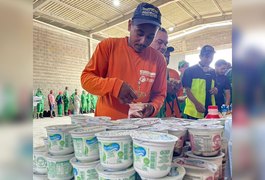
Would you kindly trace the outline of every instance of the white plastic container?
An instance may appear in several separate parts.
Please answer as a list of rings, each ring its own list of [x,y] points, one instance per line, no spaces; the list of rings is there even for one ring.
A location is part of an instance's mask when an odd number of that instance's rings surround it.
[[[219,177],[217,178],[221,179],[223,178],[222,169],[222,163],[224,155],[225,154],[221,152],[220,155],[219,155],[215,157],[205,157],[197,156],[191,153],[193,152],[190,151],[186,153],[187,156],[195,159],[199,159],[211,162],[217,165],[218,166],[218,170],[215,175],[215,177]]]
[[[140,127],[146,126],[150,126],[149,127],[154,124],[156,124],[160,122],[160,118],[145,118],[143,119],[142,119],[134,123],[134,125],[136,125]]]
[[[98,174],[100,180],[135,180],[135,171],[133,167],[124,170],[118,171],[110,171],[106,168],[104,168],[100,163],[98,166],[97,164],[96,170]]]
[[[215,156],[219,154],[221,150],[222,142],[222,138],[223,126],[217,125],[202,126],[200,125],[196,125],[192,126],[188,126],[189,135],[191,144],[192,153],[196,155],[203,156]]]
[[[82,125],[87,122],[85,121],[90,117],[87,115],[70,115],[71,120],[71,124],[77,124]]]
[[[166,177],[159,178],[159,180],[183,180],[183,176],[184,177],[186,173],[185,168],[177,164],[173,165],[172,166],[170,172]],[[142,180],[156,180],[158,179],[142,178]]]
[[[69,132],[70,131],[81,126],[76,125],[56,125],[54,126],[50,126],[46,127],[48,140],[48,148],[49,152],[55,155],[63,155],[73,153],[74,151],[72,138]]]
[[[103,167],[106,168],[116,171],[120,170],[125,169],[131,166],[133,162],[132,149],[132,140],[130,136],[130,132],[128,131],[107,131],[105,132],[97,133],[96,136],[98,138],[99,144],[100,162]]]
[[[98,180],[98,174],[95,169],[98,164],[100,163],[99,161],[89,162],[84,163],[79,161],[74,157],[70,160],[70,162],[73,167],[73,171],[75,179],[76,180]]]
[[[130,125],[142,119],[140,118],[126,118],[124,119],[119,119],[115,121],[114,122],[114,123],[119,124],[130,124]]]
[[[71,160],[74,156],[74,154],[64,155],[56,156],[49,153],[47,153],[46,156],[48,171],[47,170],[48,178],[50,180],[69,180],[73,178],[73,168],[70,162],[70,158]]]
[[[168,131],[168,133],[177,137],[178,137],[178,141],[176,143],[174,148],[174,152],[177,156],[181,155],[183,146],[184,144],[185,139],[187,132],[187,128],[186,128],[182,126],[177,126],[179,127],[170,127]]]
[[[215,174],[216,173],[218,168],[217,167],[216,165],[210,162],[204,161],[200,159],[186,158],[178,158],[173,160],[173,164],[178,164],[184,167],[186,171],[186,173],[184,177],[184,179],[189,179],[208,180],[212,180],[216,179]]]
[[[157,132],[164,133],[168,133],[168,129],[164,127],[142,127],[138,130],[142,131],[146,131]],[[158,125],[160,125],[159,123]]]
[[[91,162],[99,159],[99,154],[98,141],[95,135],[95,133],[101,132],[106,130],[106,127],[95,126],[93,127],[88,127],[78,128],[71,131],[70,132],[71,135],[73,140],[74,150],[75,156],[79,161],[84,162]]]
[[[48,180],[47,174],[39,174],[35,172],[33,174],[33,180]]]
[[[108,132],[109,131],[118,130],[134,130],[139,128],[139,126],[127,124],[123,124],[125,125],[116,125],[107,127]]]
[[[134,167],[135,169],[141,177],[146,178],[159,178],[164,177],[170,172],[174,146],[178,138],[172,135],[162,133],[152,132],[136,131],[132,134],[133,142],[133,147]]]
[[[36,174],[47,174],[47,163],[45,155],[47,153],[48,149],[45,146],[42,146],[34,148],[33,155],[33,172],[36,172]]]

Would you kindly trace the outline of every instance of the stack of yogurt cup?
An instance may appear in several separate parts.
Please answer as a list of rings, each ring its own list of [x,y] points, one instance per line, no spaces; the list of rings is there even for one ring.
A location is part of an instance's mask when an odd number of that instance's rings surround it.
[[[72,138],[69,132],[70,131],[74,129],[80,127],[77,125],[57,125],[53,126],[50,126],[46,127],[48,142],[48,151],[45,155],[47,163],[47,175],[48,179],[53,180],[69,180],[73,178],[73,168],[70,162],[71,158],[75,157],[74,156],[74,151]]]
[[[134,168],[132,167],[133,163],[132,145],[132,139],[130,135],[131,131],[127,130],[113,130],[97,133],[96,134],[99,144],[99,148],[100,164],[96,165],[96,170],[98,174],[100,180],[134,180],[136,174]]]
[[[189,160],[183,159],[178,159],[174,160],[179,164],[183,164],[187,172],[186,174],[186,178],[198,178],[205,179],[209,178],[216,179],[225,179],[222,170],[222,163],[224,155],[222,151],[222,146],[223,132],[224,128],[222,125],[218,125],[218,123],[214,123],[210,121],[208,122],[200,121],[200,120],[193,123],[189,126],[187,126],[188,130],[191,147],[191,151],[185,153]],[[203,163],[203,166],[198,165]],[[199,174],[204,174],[202,175]]]
[[[41,146],[33,149],[33,179],[36,180],[47,180],[47,163],[45,154],[46,154],[48,150],[46,146]]]
[[[106,130],[106,127],[102,126],[94,126],[90,127],[82,127],[71,130],[70,133],[72,137],[73,141],[75,158],[74,156],[70,161],[73,167],[73,171],[75,179],[76,180],[97,180],[98,178],[98,174],[95,169],[95,168],[99,163],[99,151],[98,140],[95,134],[99,132],[102,132]]]

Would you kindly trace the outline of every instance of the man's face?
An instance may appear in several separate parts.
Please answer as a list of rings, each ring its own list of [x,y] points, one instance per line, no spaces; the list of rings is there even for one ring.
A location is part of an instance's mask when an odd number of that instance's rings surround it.
[[[130,20],[129,19],[128,29],[130,32],[129,45],[138,53],[142,52],[143,50],[149,46],[152,42],[158,29],[158,27],[154,25],[150,24],[146,24],[134,25],[132,21]]]
[[[227,66],[226,65],[222,65],[219,67],[215,66],[215,70],[218,75],[224,75],[226,71]]]
[[[200,57],[201,61],[200,61],[203,66],[209,67],[209,66],[211,63],[213,59],[214,55],[215,54],[205,54],[207,55],[203,55],[201,56],[200,54]]]
[[[151,47],[159,51],[163,54],[166,52],[168,41],[168,37],[167,33],[159,30],[158,31],[152,43],[151,42]]]

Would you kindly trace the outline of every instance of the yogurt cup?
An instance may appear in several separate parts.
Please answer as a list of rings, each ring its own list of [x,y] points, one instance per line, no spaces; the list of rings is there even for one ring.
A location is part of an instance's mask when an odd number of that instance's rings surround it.
[[[152,125],[160,122],[160,119],[158,118],[146,118],[142,119],[134,123],[134,125],[141,126],[139,127],[147,126],[151,126]]]
[[[74,124],[72,125],[77,124],[83,125],[82,124],[86,123],[86,120],[90,117],[87,115],[70,115],[71,120],[71,124]]]
[[[213,180],[217,177],[215,177],[215,173],[216,173],[218,168],[217,167],[216,165],[210,162],[204,161],[200,159],[186,158],[178,158],[173,160],[173,164],[178,164],[184,167],[186,171],[186,173],[184,177],[184,179],[192,179],[209,180]]]
[[[195,125],[193,126],[188,126],[188,130],[191,144],[192,153],[196,155],[203,156],[215,156],[219,154],[221,150],[222,142],[222,138],[223,126],[217,125],[203,126],[199,125]]]
[[[116,130],[134,130],[139,128],[140,127],[135,125],[123,124],[125,125],[121,125],[111,126],[107,127],[107,130],[111,131]]]
[[[105,132],[97,133],[96,136],[99,142],[99,148],[100,162],[103,167],[111,170],[114,171],[125,169],[131,166],[133,162],[132,149],[132,140],[130,136],[130,132],[128,131],[107,131]]]
[[[65,155],[57,156],[50,154],[52,153],[48,153],[46,154],[47,166],[48,167],[47,169],[48,179],[53,180],[69,180],[73,178],[74,177],[73,172],[73,168],[70,162],[70,159],[74,157],[74,154]]]
[[[99,178],[99,180],[135,180],[135,175],[136,173],[133,167],[124,170],[118,171],[111,171],[106,168],[105,168],[100,164],[99,163],[96,167],[96,170],[98,174]]]
[[[115,121],[114,122],[118,124],[132,124],[142,119],[140,118],[126,118],[124,119],[119,119]]]
[[[186,153],[187,156],[195,159],[199,159],[214,163],[216,166],[217,164],[218,169],[215,175],[215,177],[218,177],[218,179],[222,179],[223,178],[222,169],[222,163],[224,155],[225,154],[221,152],[220,155],[219,155],[215,157],[205,157],[197,156],[191,153],[193,152],[190,151]]]
[[[34,148],[33,155],[33,171],[37,174],[46,174],[47,172],[47,163],[45,155],[47,153],[48,149],[44,146],[42,146]]]
[[[39,174],[35,172],[33,174],[33,180],[48,180],[47,174]]]
[[[81,126],[76,125],[56,125],[54,126],[50,126],[46,127],[48,140],[48,148],[49,152],[55,155],[63,155],[73,153],[74,151],[72,138],[69,132],[70,131]]]
[[[74,156],[70,161],[73,167],[73,172],[75,179],[76,180],[98,180],[98,174],[95,169],[96,167],[100,162],[99,161],[89,162],[85,162],[85,163],[78,161]]]
[[[146,178],[161,178],[165,176],[170,172],[174,146],[178,138],[172,135],[162,133],[152,132],[138,131],[132,134],[133,142],[133,151],[134,163],[134,167],[141,177]]]
[[[155,132],[166,133],[167,134],[168,133],[168,129],[164,127],[143,127],[138,130],[142,131],[146,131],[144,130],[149,131]]]
[[[170,172],[166,177],[159,178],[159,180],[182,180],[186,173],[185,168],[177,164],[173,165],[172,166]],[[158,179],[142,178],[142,180],[156,180]]]
[[[174,153],[176,156],[180,156],[182,152],[182,150],[184,143],[187,132],[187,128],[180,126],[178,127],[170,127],[168,131],[168,133],[177,137],[178,137],[178,140],[175,145],[174,149]]]
[[[99,154],[98,141],[95,135],[95,133],[101,132],[106,130],[106,127],[96,126],[92,127],[88,127],[78,128],[73,130],[69,132],[71,134],[73,141],[75,157],[80,161],[83,162],[89,162],[94,161],[99,159]]]
[[[44,145],[47,149],[48,151],[48,146],[49,142],[48,144],[48,138],[47,137],[43,137],[43,143]]]

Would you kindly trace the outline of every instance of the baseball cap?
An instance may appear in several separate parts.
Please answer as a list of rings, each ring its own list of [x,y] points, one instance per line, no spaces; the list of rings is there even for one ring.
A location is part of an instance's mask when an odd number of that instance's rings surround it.
[[[205,45],[205,47],[204,45],[200,52],[200,55],[203,56],[213,54],[215,53],[215,51],[213,47],[209,45]]]
[[[160,27],[161,25],[161,14],[158,8],[151,4],[147,3],[140,3],[137,7],[135,11],[134,12],[132,19],[135,25],[144,24],[152,24]]]
[[[165,51],[172,52],[174,51],[174,47],[170,46],[166,48],[168,49]]]
[[[183,60],[179,62],[178,65],[178,69],[182,68],[183,67],[187,64],[189,65],[189,63],[187,61]]]

